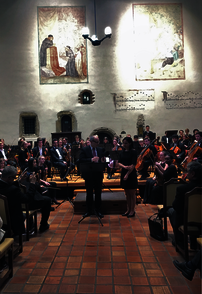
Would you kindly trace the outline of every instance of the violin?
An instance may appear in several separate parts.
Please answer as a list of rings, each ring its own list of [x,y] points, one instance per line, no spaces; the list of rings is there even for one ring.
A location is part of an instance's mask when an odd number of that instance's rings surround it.
[[[143,149],[143,151],[142,151],[137,159],[137,162],[135,167],[137,171],[138,171],[142,170],[144,163],[144,162],[146,159],[147,158],[151,156],[152,152],[153,151],[149,148],[156,140],[155,138],[148,146]]]

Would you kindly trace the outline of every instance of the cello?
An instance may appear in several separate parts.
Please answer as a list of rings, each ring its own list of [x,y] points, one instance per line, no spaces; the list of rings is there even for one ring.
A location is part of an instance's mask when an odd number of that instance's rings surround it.
[[[152,152],[152,151],[149,147],[157,140],[155,139],[146,147],[145,147],[138,157],[137,160],[136,166],[135,167],[137,171],[143,170],[142,169],[144,165],[144,161],[147,160],[145,159],[151,156]]]
[[[182,161],[181,165],[182,165],[184,169],[188,169],[187,168],[188,163],[193,161],[194,157],[195,157],[199,156],[202,152],[202,148],[199,145],[201,142],[202,144],[202,140],[198,141],[197,143],[193,143],[189,151],[188,152],[188,156]]]

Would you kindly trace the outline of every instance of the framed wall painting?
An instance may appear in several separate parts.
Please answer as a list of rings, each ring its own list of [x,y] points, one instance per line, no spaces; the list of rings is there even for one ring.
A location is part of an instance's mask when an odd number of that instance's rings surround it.
[[[85,26],[85,7],[67,6],[69,7],[37,7],[38,17],[38,33],[39,55],[39,66],[40,84],[56,84],[79,83],[88,83],[87,62],[86,40],[84,40],[81,33],[81,29]]]
[[[184,47],[183,27],[182,4],[176,3],[177,4],[168,3],[164,4],[132,4],[133,14],[134,38],[135,69],[136,75],[135,79],[138,81],[149,80],[180,80],[185,79],[185,70]]]

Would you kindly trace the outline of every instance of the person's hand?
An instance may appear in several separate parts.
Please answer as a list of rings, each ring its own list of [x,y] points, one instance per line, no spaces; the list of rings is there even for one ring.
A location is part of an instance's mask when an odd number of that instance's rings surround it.
[[[99,158],[100,157],[96,156],[92,158],[92,162],[98,163],[99,159]]]
[[[64,164],[67,165],[67,162],[63,161]]]
[[[123,179],[126,180],[128,179],[128,174],[126,174]]]
[[[29,182],[35,184],[36,182],[36,176],[34,172],[33,174],[31,174],[29,178]]]

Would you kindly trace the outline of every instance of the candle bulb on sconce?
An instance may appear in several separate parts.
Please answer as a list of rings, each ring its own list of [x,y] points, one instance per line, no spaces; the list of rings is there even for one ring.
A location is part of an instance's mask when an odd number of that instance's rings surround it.
[[[96,6],[95,1],[97,0],[94,0],[94,11],[95,27],[95,34],[91,37],[89,37],[90,33],[89,28],[87,27],[82,28],[82,35],[84,39],[86,39],[90,40],[93,46],[99,46],[103,40],[107,38],[111,38],[112,32],[111,28],[109,26],[105,28],[104,33],[105,33],[105,37],[103,37],[103,38],[99,40],[97,36],[96,23]]]

